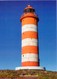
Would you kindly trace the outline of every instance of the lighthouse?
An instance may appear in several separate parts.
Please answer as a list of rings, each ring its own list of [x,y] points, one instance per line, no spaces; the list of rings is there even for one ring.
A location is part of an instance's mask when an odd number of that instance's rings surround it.
[[[24,11],[20,19],[22,25],[21,28],[22,26],[22,31],[21,36],[22,34],[21,47],[21,67],[16,67],[16,70],[23,69],[45,69],[42,67],[40,67],[39,54],[39,44],[38,31],[38,25],[39,19],[35,12],[35,10],[32,6],[28,5],[24,10]]]

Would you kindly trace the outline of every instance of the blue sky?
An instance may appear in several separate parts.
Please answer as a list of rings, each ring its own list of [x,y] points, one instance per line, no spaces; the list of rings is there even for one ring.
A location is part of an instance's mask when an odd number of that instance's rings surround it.
[[[38,29],[39,33],[39,47],[40,61],[40,65],[44,67],[46,67],[47,70],[51,70],[53,71],[57,70],[56,67],[56,2],[54,1],[14,1],[8,2],[10,1],[4,1],[6,2],[2,1],[2,3],[0,0],[0,69],[15,69],[15,67],[21,66],[21,27],[22,27],[20,22],[20,18],[22,14],[25,7],[29,4],[33,7],[35,8],[36,12],[36,13],[39,17],[39,25]]]

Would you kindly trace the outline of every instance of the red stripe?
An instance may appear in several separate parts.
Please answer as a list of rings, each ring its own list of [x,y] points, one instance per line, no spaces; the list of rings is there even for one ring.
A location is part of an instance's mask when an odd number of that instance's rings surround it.
[[[22,66],[39,66],[39,63],[37,62],[22,62]]]
[[[29,38],[33,38],[37,39],[38,37],[38,36],[37,32],[32,31],[29,31],[22,33],[22,39]]]
[[[22,54],[31,53],[37,54],[39,51],[38,46],[25,46],[23,47],[22,48]]]

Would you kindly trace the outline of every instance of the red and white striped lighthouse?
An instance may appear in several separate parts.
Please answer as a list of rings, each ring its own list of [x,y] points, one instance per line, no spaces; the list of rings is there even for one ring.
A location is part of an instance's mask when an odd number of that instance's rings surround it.
[[[36,14],[35,13],[35,9],[33,9],[29,4],[24,10],[24,14],[22,15],[20,19],[22,23],[22,66],[39,66],[39,55],[38,42],[38,36],[37,23],[39,20]]]
[[[22,70],[23,68],[26,69],[26,68],[33,69],[42,69],[44,68],[40,67],[39,56],[39,45],[38,41],[39,43],[38,38],[38,29],[37,31],[38,27],[38,23],[39,19],[37,15],[35,13],[35,9],[29,5],[24,9],[24,12],[20,19],[20,20],[22,24],[22,41],[21,39],[22,44],[21,47],[22,45],[21,50],[22,50],[21,57],[21,61],[22,67],[18,67],[16,68],[17,70],[21,68]]]

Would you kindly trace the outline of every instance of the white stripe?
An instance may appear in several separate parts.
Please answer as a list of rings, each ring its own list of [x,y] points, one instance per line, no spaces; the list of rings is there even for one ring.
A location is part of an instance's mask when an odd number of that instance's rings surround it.
[[[22,27],[22,33],[28,31],[33,31],[37,32],[37,26],[33,24],[27,24],[23,26]]]
[[[22,62],[29,61],[33,61],[38,62],[38,54],[34,54],[29,53],[25,54],[22,54]]]
[[[37,41],[38,43],[37,39],[31,38],[33,39],[29,38],[25,38],[27,39],[23,39],[22,42],[22,47],[25,46],[37,46]]]

